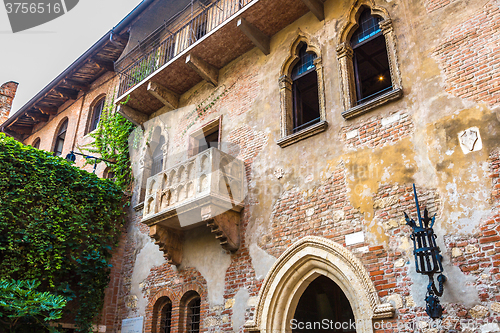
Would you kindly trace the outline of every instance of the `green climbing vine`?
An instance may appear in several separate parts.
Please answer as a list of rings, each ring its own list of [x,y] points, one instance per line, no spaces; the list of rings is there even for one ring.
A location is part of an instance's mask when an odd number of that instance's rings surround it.
[[[132,181],[133,179],[129,151],[129,137],[135,127],[132,123],[115,111],[113,99],[110,103],[107,103],[103,109],[97,129],[89,134],[95,140],[90,144],[82,148],[91,153],[98,153],[103,159],[114,163],[105,162],[109,168],[108,170],[114,174],[115,183],[124,191],[131,191]]]
[[[63,296],[69,304],[64,309],[65,314],[74,316],[80,332],[91,332],[93,322],[100,312],[104,298],[104,292],[109,282],[109,271],[112,247],[117,244],[123,222],[123,190],[114,182],[104,179],[73,166],[63,158],[55,157],[50,153],[20,143],[0,132],[0,280],[36,280],[40,282],[37,291]]]

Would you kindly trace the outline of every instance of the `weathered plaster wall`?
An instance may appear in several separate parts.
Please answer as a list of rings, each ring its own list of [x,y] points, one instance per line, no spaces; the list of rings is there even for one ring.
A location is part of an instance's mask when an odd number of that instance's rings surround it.
[[[253,317],[256,297],[265,276],[278,256],[294,242],[308,235],[326,237],[344,245],[362,261],[383,301],[393,302],[397,309],[393,322],[425,321],[423,294],[427,281],[415,273],[409,227],[404,225],[403,212],[416,216],[411,184],[415,182],[421,205],[437,216],[436,231],[444,258],[445,272],[449,279],[443,300],[447,311],[445,319],[454,324],[463,319],[484,318],[485,322],[498,317],[500,249],[498,161],[500,119],[498,115],[498,24],[499,1],[379,0],[374,3],[387,9],[393,21],[404,95],[400,100],[384,105],[351,120],[343,119],[336,48],[339,34],[353,1],[327,0],[325,4],[326,20],[319,22],[310,12],[271,37],[271,54],[265,57],[258,49],[253,49],[220,70],[218,88],[202,82],[181,97],[179,110],[160,109],[151,118],[159,115],[167,127],[168,141],[167,168],[187,158],[189,134],[222,115],[222,141],[239,145],[238,157],[245,162],[248,193],[240,227],[242,245],[236,253],[225,253],[206,228],[187,231],[184,246],[184,262],[177,268],[158,259],[157,248],[149,244],[146,251],[134,240],[148,234],[147,227],[140,224],[140,212],[126,240],[126,260],[117,325],[122,319],[145,314],[145,332],[153,331],[153,308],[160,295],[170,295],[175,305],[191,285],[202,295],[204,331],[240,331],[244,322]],[[290,51],[290,46],[300,31],[320,49],[324,70],[327,131],[281,149],[276,143],[280,136],[279,70]],[[467,129],[465,136],[479,135],[481,140],[468,147],[462,136]],[[178,324],[179,313],[175,313],[173,324]]]

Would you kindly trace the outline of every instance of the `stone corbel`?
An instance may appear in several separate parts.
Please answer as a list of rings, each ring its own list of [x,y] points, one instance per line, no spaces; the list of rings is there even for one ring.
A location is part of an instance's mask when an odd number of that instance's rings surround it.
[[[239,228],[240,220],[240,213],[213,205],[209,205],[201,208],[202,221],[206,221],[207,226],[211,228],[211,232],[214,233],[223,248],[228,251],[235,251],[239,248],[240,242]]]
[[[159,246],[169,264],[175,265],[179,265],[182,260],[183,236],[183,232],[157,224],[149,227],[150,232],[150,236],[155,240],[155,244]]]
[[[188,54],[186,58],[186,64],[188,65],[202,77],[206,81],[216,87],[218,83],[218,76],[219,72],[218,69],[204,61],[204,60],[192,54]]]

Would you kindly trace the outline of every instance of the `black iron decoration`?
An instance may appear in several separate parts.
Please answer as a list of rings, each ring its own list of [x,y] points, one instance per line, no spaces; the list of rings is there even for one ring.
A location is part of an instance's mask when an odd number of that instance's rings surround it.
[[[406,224],[412,227],[413,231],[410,237],[413,240],[416,271],[429,277],[429,283],[427,287],[426,302],[426,313],[433,319],[437,319],[442,317],[443,308],[439,299],[443,294],[444,289],[443,285],[447,278],[443,274],[442,257],[440,250],[436,243],[436,236],[433,229],[435,221],[435,215],[431,218],[428,217],[428,212],[426,208],[424,210],[424,217],[421,216],[415,185],[413,183],[413,188],[417,210],[419,225],[405,213]],[[437,279],[439,283],[439,288],[436,288],[433,275],[439,273]]]

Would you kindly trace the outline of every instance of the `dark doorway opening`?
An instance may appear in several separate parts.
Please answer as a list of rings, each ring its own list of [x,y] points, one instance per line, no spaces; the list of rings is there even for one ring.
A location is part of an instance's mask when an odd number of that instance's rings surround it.
[[[296,333],[305,332],[356,332],[355,327],[355,320],[353,312],[349,302],[347,298],[339,286],[330,279],[324,276],[320,276],[310,283],[302,295],[297,306],[292,324],[292,332]]]

